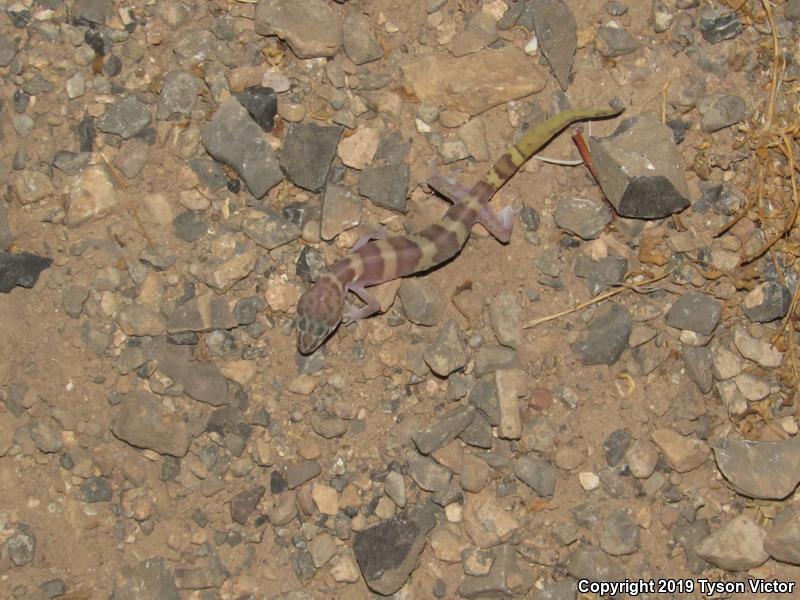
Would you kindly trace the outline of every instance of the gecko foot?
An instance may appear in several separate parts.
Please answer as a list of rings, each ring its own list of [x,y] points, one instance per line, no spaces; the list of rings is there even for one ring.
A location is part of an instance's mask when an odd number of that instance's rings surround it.
[[[376,298],[365,289],[363,285],[357,284],[348,284],[346,290],[351,291],[363,301],[366,305],[360,308],[355,308],[349,305],[345,307],[342,321],[346,325],[356,321],[370,316],[380,311],[380,304]]]
[[[438,174],[434,174],[428,179],[427,184],[439,194],[450,202],[455,203],[460,201],[468,195],[470,190],[458,184],[454,178]]]
[[[355,252],[371,241],[375,240],[379,240],[386,239],[388,235],[385,229],[381,227],[375,229],[360,237],[351,250]]]
[[[509,243],[513,227],[513,208],[510,206],[504,207],[496,216],[488,205],[485,205],[479,214],[477,221],[487,229],[496,239],[502,243]]]

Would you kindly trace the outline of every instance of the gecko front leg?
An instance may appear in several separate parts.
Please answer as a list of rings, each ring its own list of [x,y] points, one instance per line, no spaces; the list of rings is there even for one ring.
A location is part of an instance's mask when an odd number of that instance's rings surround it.
[[[359,283],[351,283],[346,286],[347,291],[351,291],[363,301],[366,305],[358,309],[348,306],[345,309],[342,321],[345,325],[370,316],[380,311],[381,307],[377,299],[365,289],[364,285]]]
[[[513,227],[513,208],[510,206],[506,206],[496,216],[487,203],[482,208],[477,218],[477,222],[484,226],[492,236],[502,243],[509,243]]]

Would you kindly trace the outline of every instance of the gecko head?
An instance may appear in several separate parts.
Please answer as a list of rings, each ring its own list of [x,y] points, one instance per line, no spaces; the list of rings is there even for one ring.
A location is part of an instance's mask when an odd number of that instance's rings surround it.
[[[309,354],[319,348],[337,327],[342,317],[345,293],[340,284],[332,277],[324,276],[302,295],[297,306],[296,326],[297,330],[297,347],[301,354]]]

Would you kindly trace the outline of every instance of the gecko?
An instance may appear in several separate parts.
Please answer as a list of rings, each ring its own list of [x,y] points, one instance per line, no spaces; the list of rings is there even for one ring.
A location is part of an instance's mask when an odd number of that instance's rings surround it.
[[[312,285],[299,299],[296,310],[297,348],[303,354],[309,354],[319,348],[341,323],[347,324],[380,311],[380,303],[364,288],[434,268],[446,262],[457,254],[465,244],[475,223],[480,223],[503,244],[510,240],[513,221],[513,209],[509,206],[495,215],[488,206],[490,199],[517,171],[520,167],[560,131],[576,121],[617,116],[623,109],[604,108],[600,109],[573,109],[562,111],[533,128],[505,151],[482,178],[471,189],[463,188],[447,177],[435,175],[428,181],[429,186],[453,203],[440,220],[414,233],[389,237],[382,231],[376,231],[358,241],[350,254],[337,262]],[[345,310],[344,304],[348,292],[352,292],[366,304],[361,308]]]

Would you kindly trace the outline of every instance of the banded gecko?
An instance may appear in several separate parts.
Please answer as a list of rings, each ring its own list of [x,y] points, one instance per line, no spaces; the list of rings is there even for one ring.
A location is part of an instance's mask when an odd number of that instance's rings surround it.
[[[471,189],[462,188],[449,178],[435,175],[428,182],[430,186],[453,202],[440,221],[411,234],[388,237],[382,232],[375,232],[358,241],[350,255],[338,261],[303,294],[298,302],[296,322],[298,350],[304,355],[313,352],[329,337],[342,321],[346,324],[371,315],[380,310],[379,302],[364,288],[433,268],[447,261],[459,252],[469,236],[472,227],[477,221],[502,243],[510,241],[513,213],[509,205],[496,216],[488,206],[489,200],[517,171],[520,167],[561,130],[576,121],[617,116],[622,110],[610,109],[572,109],[561,112],[532,129],[506,151]],[[344,301],[350,290],[366,304],[361,308],[344,311]]]

